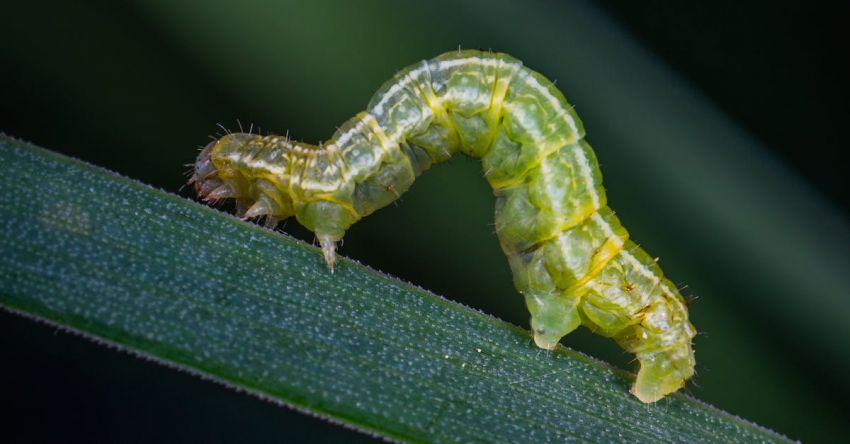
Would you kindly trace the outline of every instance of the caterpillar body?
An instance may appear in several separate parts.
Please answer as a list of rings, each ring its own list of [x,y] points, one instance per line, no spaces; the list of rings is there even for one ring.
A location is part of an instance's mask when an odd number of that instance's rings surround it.
[[[316,234],[328,267],[333,270],[336,244],[353,223],[396,200],[423,171],[459,152],[481,159],[485,175],[496,197],[495,219],[498,239],[509,261],[516,288],[524,296],[536,345],[552,350],[562,337],[582,324],[596,333],[613,338],[622,348],[636,355],[641,365],[631,392],[643,402],[653,402],[681,388],[694,371],[695,361],[691,343],[696,331],[689,321],[685,301],[649,255],[629,239],[629,235],[607,204],[601,173],[578,116],[554,84],[507,54],[469,50],[453,51],[403,69],[377,91],[365,110],[341,125],[332,137],[317,147],[280,136],[264,136],[241,133],[227,135],[207,145],[199,154],[191,180],[199,196],[207,201],[235,198],[239,215],[245,219],[264,216],[269,226],[291,215]]]

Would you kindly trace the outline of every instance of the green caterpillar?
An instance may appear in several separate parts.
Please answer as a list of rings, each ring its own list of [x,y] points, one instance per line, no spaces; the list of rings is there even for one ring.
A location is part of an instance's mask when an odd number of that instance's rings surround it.
[[[238,214],[245,219],[264,216],[269,227],[292,215],[318,237],[327,266],[333,271],[336,244],[353,223],[396,200],[424,170],[451,157],[457,151],[482,160],[484,174],[496,196],[495,220],[498,238],[511,266],[516,289],[525,297],[536,345],[552,350],[562,337],[581,325],[615,340],[623,349],[636,354],[641,366],[631,392],[643,402],[653,402],[681,388],[694,371],[695,361],[691,343],[696,331],[688,319],[687,305],[673,284],[664,277],[655,260],[635,244],[608,206],[595,154],[584,138],[582,123],[560,91],[550,81],[507,54],[467,50],[450,52],[403,69],[377,91],[365,110],[343,124],[330,139],[317,147],[278,136],[229,134],[209,144],[200,153],[190,182],[205,201],[235,198]]]

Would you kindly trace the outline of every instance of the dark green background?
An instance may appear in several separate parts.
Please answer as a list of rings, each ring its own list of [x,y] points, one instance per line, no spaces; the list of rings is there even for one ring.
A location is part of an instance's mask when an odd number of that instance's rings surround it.
[[[255,0],[246,2],[22,2],[5,6],[0,33],[1,131],[177,193],[197,149],[222,125],[234,130],[237,121],[316,142],[365,105],[373,91],[398,68],[460,46],[506,51],[557,82],[577,108],[599,157],[612,204],[637,241],[662,260],[665,271],[696,297],[691,316],[701,333],[696,342],[698,374],[687,390],[704,401],[804,441],[827,441],[846,435],[850,392],[847,323],[850,312],[848,209],[850,198],[845,159],[848,112],[846,10],[804,4],[689,2],[484,2],[280,2]],[[360,439],[364,437],[91,344],[8,314],[0,314],[0,394],[6,411],[0,420],[1,432],[38,440],[154,440],[235,441]],[[459,158],[424,175],[401,201],[356,225],[347,235],[342,254],[519,325],[528,320],[492,231],[492,199],[476,163]],[[630,358],[609,342],[580,331],[563,340],[570,346],[628,369]],[[284,230],[309,241],[312,237],[292,221]]]

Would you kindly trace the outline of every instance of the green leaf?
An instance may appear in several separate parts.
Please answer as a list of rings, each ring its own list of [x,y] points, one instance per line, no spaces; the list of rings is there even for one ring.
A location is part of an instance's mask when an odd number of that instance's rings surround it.
[[[0,307],[40,320],[288,406],[384,437],[407,441],[501,441],[506,442],[579,441],[663,441],[718,442],[786,441],[784,437],[678,393],[652,405],[643,405],[628,393],[631,376],[564,347],[550,353],[536,349],[526,331],[343,258],[331,275],[316,248],[195,203],[4,136],[0,140],[0,177],[2,226],[0,240]]]

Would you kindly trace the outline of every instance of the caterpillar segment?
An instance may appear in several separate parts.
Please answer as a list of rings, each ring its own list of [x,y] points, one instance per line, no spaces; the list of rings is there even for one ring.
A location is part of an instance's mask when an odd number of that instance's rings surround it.
[[[336,245],[353,223],[396,200],[423,171],[459,152],[481,159],[484,174],[496,197],[495,219],[498,239],[511,267],[516,288],[524,296],[536,346],[552,350],[562,337],[582,325],[601,335],[613,338],[622,348],[635,355],[641,366],[631,392],[643,402],[653,402],[681,388],[694,371],[695,362],[691,342],[695,334],[682,296],[662,272],[655,260],[628,238],[629,234],[607,204],[601,173],[578,116],[554,84],[507,54],[472,51],[453,51],[403,69],[377,91],[365,110],[344,123],[330,139],[317,146],[278,137],[230,133],[201,150],[191,180],[199,196],[209,201],[234,198],[242,218],[265,217],[270,225],[291,216],[317,235],[327,266],[333,271]]]

